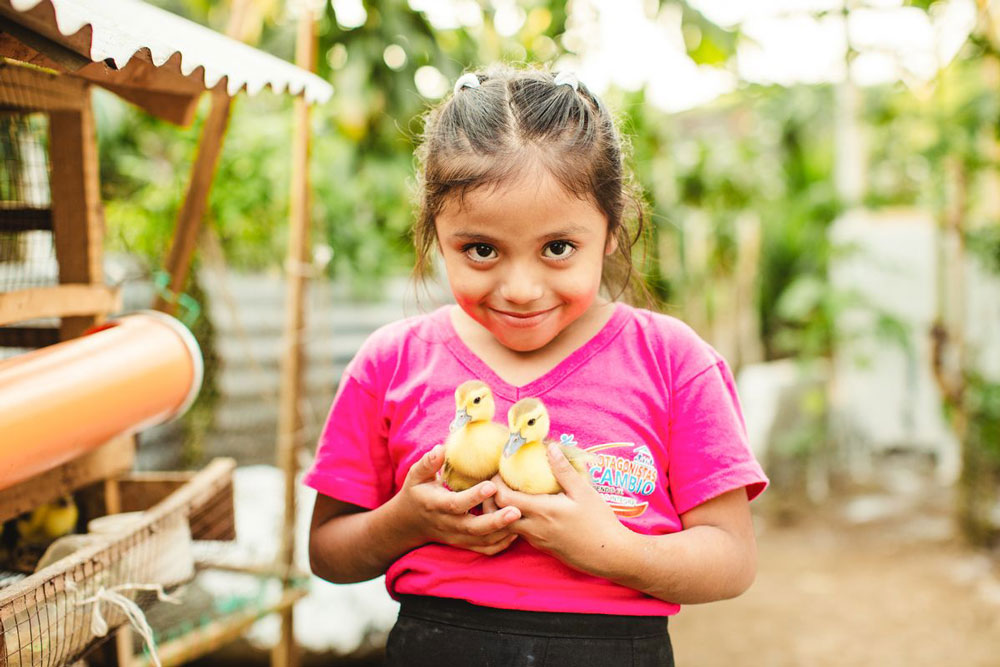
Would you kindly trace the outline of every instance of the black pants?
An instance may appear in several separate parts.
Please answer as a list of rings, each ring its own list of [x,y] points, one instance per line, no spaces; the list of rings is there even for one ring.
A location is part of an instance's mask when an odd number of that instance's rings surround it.
[[[533,612],[497,609],[473,605],[464,601],[418,596],[402,596],[399,617],[389,636],[386,649],[386,664],[390,667],[447,667],[455,665],[502,667],[536,666],[541,667],[604,665],[627,667],[673,667],[673,654],[665,617],[644,617],[589,614]]]

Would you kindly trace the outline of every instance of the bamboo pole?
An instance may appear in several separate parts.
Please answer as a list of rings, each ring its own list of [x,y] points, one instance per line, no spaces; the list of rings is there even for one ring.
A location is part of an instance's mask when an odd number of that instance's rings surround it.
[[[303,95],[294,99],[294,123],[292,153],[292,177],[290,197],[290,228],[286,267],[287,282],[286,295],[286,312],[279,406],[278,445],[277,459],[285,479],[285,510],[277,566],[285,570],[284,585],[289,586],[294,566],[295,493],[297,470],[297,455],[301,442],[302,422],[299,406],[302,383],[302,350],[305,338],[304,300],[306,288],[309,247],[309,104]],[[315,66],[315,33],[313,8],[303,1],[300,6],[296,52],[296,65],[308,71],[313,71]],[[289,606],[281,615],[281,637],[272,654],[272,666],[291,667],[299,663],[294,638],[293,608]]]

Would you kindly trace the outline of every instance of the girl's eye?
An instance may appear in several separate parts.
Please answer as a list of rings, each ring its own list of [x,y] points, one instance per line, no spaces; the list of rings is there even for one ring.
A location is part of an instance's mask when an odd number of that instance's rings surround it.
[[[496,250],[491,245],[479,243],[477,244],[471,244],[463,248],[463,251],[471,260],[481,262],[487,261],[497,258]]]
[[[555,259],[565,259],[572,255],[576,249],[570,242],[564,241],[555,241],[548,244],[543,251],[543,255],[548,258]]]

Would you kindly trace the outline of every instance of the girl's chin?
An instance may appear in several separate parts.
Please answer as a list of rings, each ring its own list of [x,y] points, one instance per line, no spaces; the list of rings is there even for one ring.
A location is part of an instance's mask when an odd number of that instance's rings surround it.
[[[499,342],[507,348],[513,351],[526,353],[536,351],[546,346],[551,340],[551,338],[531,337],[515,337],[517,338],[496,336]]]

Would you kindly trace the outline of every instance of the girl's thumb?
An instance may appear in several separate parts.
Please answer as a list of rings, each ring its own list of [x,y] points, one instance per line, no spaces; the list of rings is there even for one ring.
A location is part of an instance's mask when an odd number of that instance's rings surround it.
[[[417,474],[417,481],[424,481],[433,479],[443,463],[443,458],[441,454],[443,447],[440,445],[436,445],[423,456],[415,467]]]

